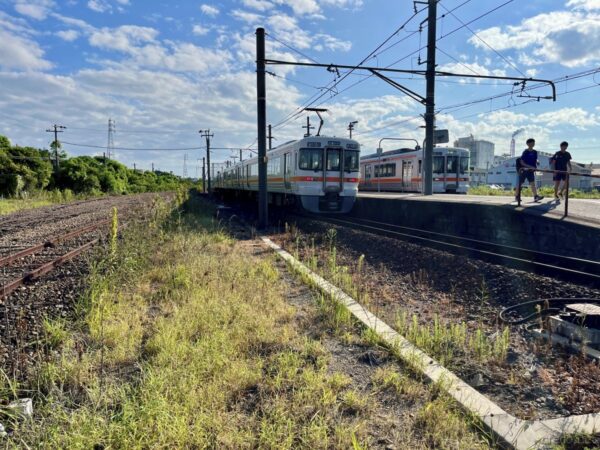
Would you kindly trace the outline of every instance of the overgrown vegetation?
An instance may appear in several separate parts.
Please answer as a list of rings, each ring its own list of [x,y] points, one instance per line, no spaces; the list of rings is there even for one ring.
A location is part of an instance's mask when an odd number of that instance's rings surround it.
[[[0,196],[26,198],[49,202],[61,195],[68,197],[75,195],[98,195],[102,193],[119,194],[175,190],[185,182],[178,177],[167,172],[133,170],[114,160],[108,160],[100,156],[93,157],[89,156],[68,157],[64,152],[59,152],[59,170],[54,167],[55,160],[49,151],[12,145],[6,137],[0,135]]]
[[[53,321],[47,322],[45,344],[57,352],[54,359],[42,365],[33,383],[12,391],[4,389],[4,398],[24,392],[34,395],[36,414],[31,424],[2,418],[11,428],[10,446],[56,448],[366,448],[364,429],[368,412],[366,397],[350,388],[347,376],[327,370],[329,356],[319,341],[301,335],[294,324],[294,310],[284,301],[278,274],[270,259],[252,258],[212,221],[207,205],[195,203],[191,209],[204,212],[200,215],[176,212],[165,221],[166,207],[158,200],[151,224],[130,225],[119,240],[111,239],[105,254],[93,268],[88,292],[81,299],[76,325]]]
[[[501,363],[506,359],[510,342],[510,335],[508,327],[498,331],[492,336],[488,336],[481,327],[468,331],[466,322],[456,323],[444,323],[437,314],[431,324],[422,325],[416,315],[409,316],[404,310],[397,314],[395,324],[396,331],[442,364],[452,368],[464,358],[474,359],[481,363],[494,362]],[[286,224],[286,231],[296,259],[302,260],[312,270],[330,281],[364,306],[371,306],[371,296],[365,287],[364,254],[358,258],[353,267],[339,264],[336,245],[337,233],[335,229],[330,229],[324,234],[322,246],[317,247],[313,238],[308,242],[295,227]],[[321,299],[319,305],[327,305],[332,328],[338,330],[337,324],[350,320],[350,315],[342,305],[332,304],[329,300]],[[486,297],[485,285],[481,285],[482,302]]]

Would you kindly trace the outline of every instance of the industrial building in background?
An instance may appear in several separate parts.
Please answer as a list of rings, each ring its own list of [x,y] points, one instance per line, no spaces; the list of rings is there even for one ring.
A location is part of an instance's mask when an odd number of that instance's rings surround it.
[[[459,138],[454,142],[454,147],[469,149],[470,153],[470,162],[469,164],[471,171],[478,170],[486,170],[494,164],[494,159],[495,143],[488,141],[479,139],[475,139],[473,135],[469,135],[471,136]]]

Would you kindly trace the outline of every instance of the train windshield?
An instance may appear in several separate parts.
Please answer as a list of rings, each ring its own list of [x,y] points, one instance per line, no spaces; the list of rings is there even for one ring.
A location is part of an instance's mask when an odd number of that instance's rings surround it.
[[[326,170],[329,171],[340,171],[340,149],[327,149],[327,153]]]
[[[445,172],[444,161],[444,157],[442,156],[434,156],[433,159],[433,173],[438,174],[442,174]]]
[[[355,172],[359,171],[359,151],[346,150],[344,153],[344,168],[346,172]]]
[[[448,155],[447,158],[447,173],[455,174],[458,173],[458,163],[459,157],[457,156],[452,156]]]
[[[300,149],[299,154],[299,162],[298,162],[300,170],[311,170],[318,171],[322,170],[322,149]]]
[[[460,173],[463,174],[468,173],[469,167],[469,157],[461,157],[460,160]]]

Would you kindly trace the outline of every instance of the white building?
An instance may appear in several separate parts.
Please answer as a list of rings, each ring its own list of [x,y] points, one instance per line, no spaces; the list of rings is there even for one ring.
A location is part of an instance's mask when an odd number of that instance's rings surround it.
[[[470,150],[470,166],[471,170],[478,169],[487,170],[494,165],[494,156],[495,144],[489,141],[476,139],[472,136],[460,138],[454,142],[454,147],[466,148]]]

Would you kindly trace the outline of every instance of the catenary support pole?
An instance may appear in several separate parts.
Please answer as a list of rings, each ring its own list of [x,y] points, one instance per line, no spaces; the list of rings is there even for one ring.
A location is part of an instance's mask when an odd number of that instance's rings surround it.
[[[268,207],[267,184],[266,129],[266,102],[265,59],[265,32],[264,28],[257,28],[256,33],[257,77],[257,110],[258,144],[258,166],[259,188],[258,197],[259,229],[265,229],[268,225]]]
[[[437,4],[438,0],[428,0],[428,32],[427,55],[426,84],[426,101],[425,124],[426,129],[425,136],[425,143],[423,163],[423,195],[432,195],[433,191],[433,159],[434,137],[435,115],[434,109],[435,105],[435,74],[436,66],[435,62],[436,56],[436,40]]]

